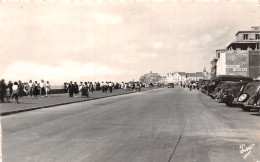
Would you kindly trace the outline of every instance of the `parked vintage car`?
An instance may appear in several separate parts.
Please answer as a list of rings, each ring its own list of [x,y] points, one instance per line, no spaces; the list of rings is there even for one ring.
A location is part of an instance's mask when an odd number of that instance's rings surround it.
[[[223,98],[222,100],[223,96],[223,94],[229,87],[230,89],[230,86],[234,83],[236,82],[230,81],[224,81],[224,83],[220,86],[219,91],[215,94],[217,95],[213,96],[215,100],[221,103],[223,102]]]
[[[235,82],[242,81],[253,81],[253,79],[249,77],[247,77],[240,75],[221,75],[211,78],[210,83],[207,89],[207,93],[208,95],[215,90],[216,87],[220,82],[225,81],[231,81]]]
[[[228,89],[225,90],[222,95],[222,102],[224,102],[227,106],[242,105],[243,105],[243,102],[238,102],[238,97],[243,93],[244,89],[248,83],[251,83],[248,81],[242,81],[240,82],[235,82],[230,85]]]
[[[210,80],[209,79],[206,79],[202,80],[200,83],[199,81],[199,86],[201,90],[202,93],[206,93],[208,89],[209,83],[210,85]]]
[[[260,82],[254,82],[250,83],[246,86],[244,91],[242,95],[238,98],[240,99],[241,96],[241,99],[246,98],[247,98],[247,99],[242,107],[243,110],[246,111],[250,111],[252,109],[258,109],[259,111],[260,105],[259,101],[260,91]]]
[[[214,91],[210,92],[212,93],[207,94],[213,98],[216,98],[218,94],[225,85],[228,85],[234,82],[228,81],[222,81],[215,87]]]
[[[167,87],[170,88],[174,88],[174,83],[168,83]]]

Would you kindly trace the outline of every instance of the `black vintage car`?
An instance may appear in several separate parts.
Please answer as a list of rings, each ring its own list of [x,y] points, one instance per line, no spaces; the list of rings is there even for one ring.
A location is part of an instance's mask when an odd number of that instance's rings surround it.
[[[202,93],[207,93],[210,82],[210,80],[209,79],[205,79],[198,82],[200,83],[198,84],[200,88]]]
[[[230,89],[230,86],[234,83],[236,82],[230,81],[224,81],[221,85],[219,89],[215,88],[215,90],[213,92],[217,91],[215,95],[212,97],[217,101],[221,103],[223,102],[222,97],[223,99],[223,94],[229,87]]]
[[[168,83],[167,87],[170,88],[174,88],[174,83]]]
[[[210,80],[208,79],[199,79],[198,83],[198,87],[201,88],[202,88],[202,86],[206,85],[208,83],[209,85]]]
[[[222,102],[223,102],[228,106],[240,105],[244,104],[242,102],[238,102],[238,97],[243,93],[244,89],[248,83],[251,83],[248,81],[242,81],[240,82],[235,82],[230,85],[228,89],[227,89],[223,92],[221,98],[222,96]]]
[[[214,91],[210,92],[211,93],[207,94],[213,98],[216,98],[218,94],[225,85],[230,84],[230,81],[222,81],[215,87]]]
[[[253,81],[253,79],[249,77],[247,77],[240,75],[221,75],[211,78],[209,86],[207,88],[207,93],[208,95],[214,91],[217,85],[223,81],[231,81],[235,82],[244,81]]]
[[[238,100],[242,100],[244,99],[245,101],[243,106],[242,107],[243,110],[246,111],[250,111],[252,109],[258,109],[259,111],[260,105],[259,101],[260,89],[260,82],[251,82],[253,83],[249,83],[245,88],[243,93],[238,99]]]

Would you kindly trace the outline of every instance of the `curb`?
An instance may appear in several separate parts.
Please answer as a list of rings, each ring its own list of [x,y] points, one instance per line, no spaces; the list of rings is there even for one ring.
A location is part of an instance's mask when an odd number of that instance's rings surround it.
[[[39,106],[25,109],[18,110],[7,112],[0,113],[0,116],[5,116],[18,113],[30,111],[41,109],[44,109],[56,106],[58,106],[70,104],[76,103],[89,101],[94,100],[106,98],[111,97],[123,95],[134,93],[147,91],[157,89],[159,88],[153,88],[155,89],[150,89],[139,91],[132,92],[134,91],[132,91],[128,93],[118,94],[111,95],[107,96],[92,98],[85,99],[83,100],[75,101],[60,103],[48,105]]]

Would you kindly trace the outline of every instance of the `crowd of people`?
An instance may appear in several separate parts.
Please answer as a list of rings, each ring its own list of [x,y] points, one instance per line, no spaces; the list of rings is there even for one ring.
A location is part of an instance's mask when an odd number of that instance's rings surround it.
[[[188,81],[189,82],[182,82],[180,83],[181,87],[185,88],[186,86],[191,92],[192,89],[196,89],[197,88],[198,89],[199,88],[196,82],[192,82]]]
[[[34,83],[31,79],[29,82],[22,82],[21,80],[12,82],[12,81],[7,82],[9,83],[5,83],[5,81],[3,78],[0,82],[0,101],[1,103],[6,102],[10,102],[10,99],[14,100],[13,101],[13,103],[17,103],[18,105],[18,99],[23,97],[24,96],[32,97],[36,97],[39,95],[42,97],[47,96],[45,97],[49,97],[50,95],[50,91],[51,87],[49,82],[48,80],[45,84],[44,80],[41,80],[41,82],[34,81]]]
[[[69,92],[69,97],[74,97],[72,96],[78,97],[79,93],[81,93],[81,97],[89,97],[89,92],[100,91],[104,92],[102,93],[106,93],[108,92],[112,93],[114,89],[118,89],[131,90],[141,90],[141,84],[136,82],[137,83],[123,83],[125,82],[117,83],[116,81],[116,83],[109,81],[104,82],[103,80],[100,84],[100,82],[80,82],[80,84],[79,84],[76,82],[70,81],[69,83],[65,82],[63,86],[64,92],[65,93]]]
[[[49,81],[47,81],[41,80],[40,82],[31,80],[28,82],[22,82],[21,80],[12,82],[13,81],[9,81],[7,84],[3,78],[0,82],[0,103],[9,102],[13,99],[13,103],[19,103],[17,99],[22,98],[25,96],[32,97],[49,97],[50,95],[51,86]],[[122,83],[108,81],[96,82],[81,82],[79,83],[70,81],[69,83],[65,82],[63,86],[64,92],[69,94],[69,97],[89,97],[89,92],[93,93],[95,91],[102,91],[102,93],[106,93],[108,92],[112,93],[114,89],[124,89],[125,91],[138,90],[140,91],[142,86],[144,86],[144,85],[138,82],[120,82]]]

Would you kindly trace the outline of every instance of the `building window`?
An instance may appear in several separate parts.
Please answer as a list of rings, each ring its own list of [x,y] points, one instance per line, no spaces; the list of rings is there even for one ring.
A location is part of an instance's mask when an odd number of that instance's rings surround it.
[[[256,34],[255,37],[256,40],[259,40],[260,38],[260,34]]]
[[[248,34],[244,34],[243,37],[244,40],[248,40]]]

